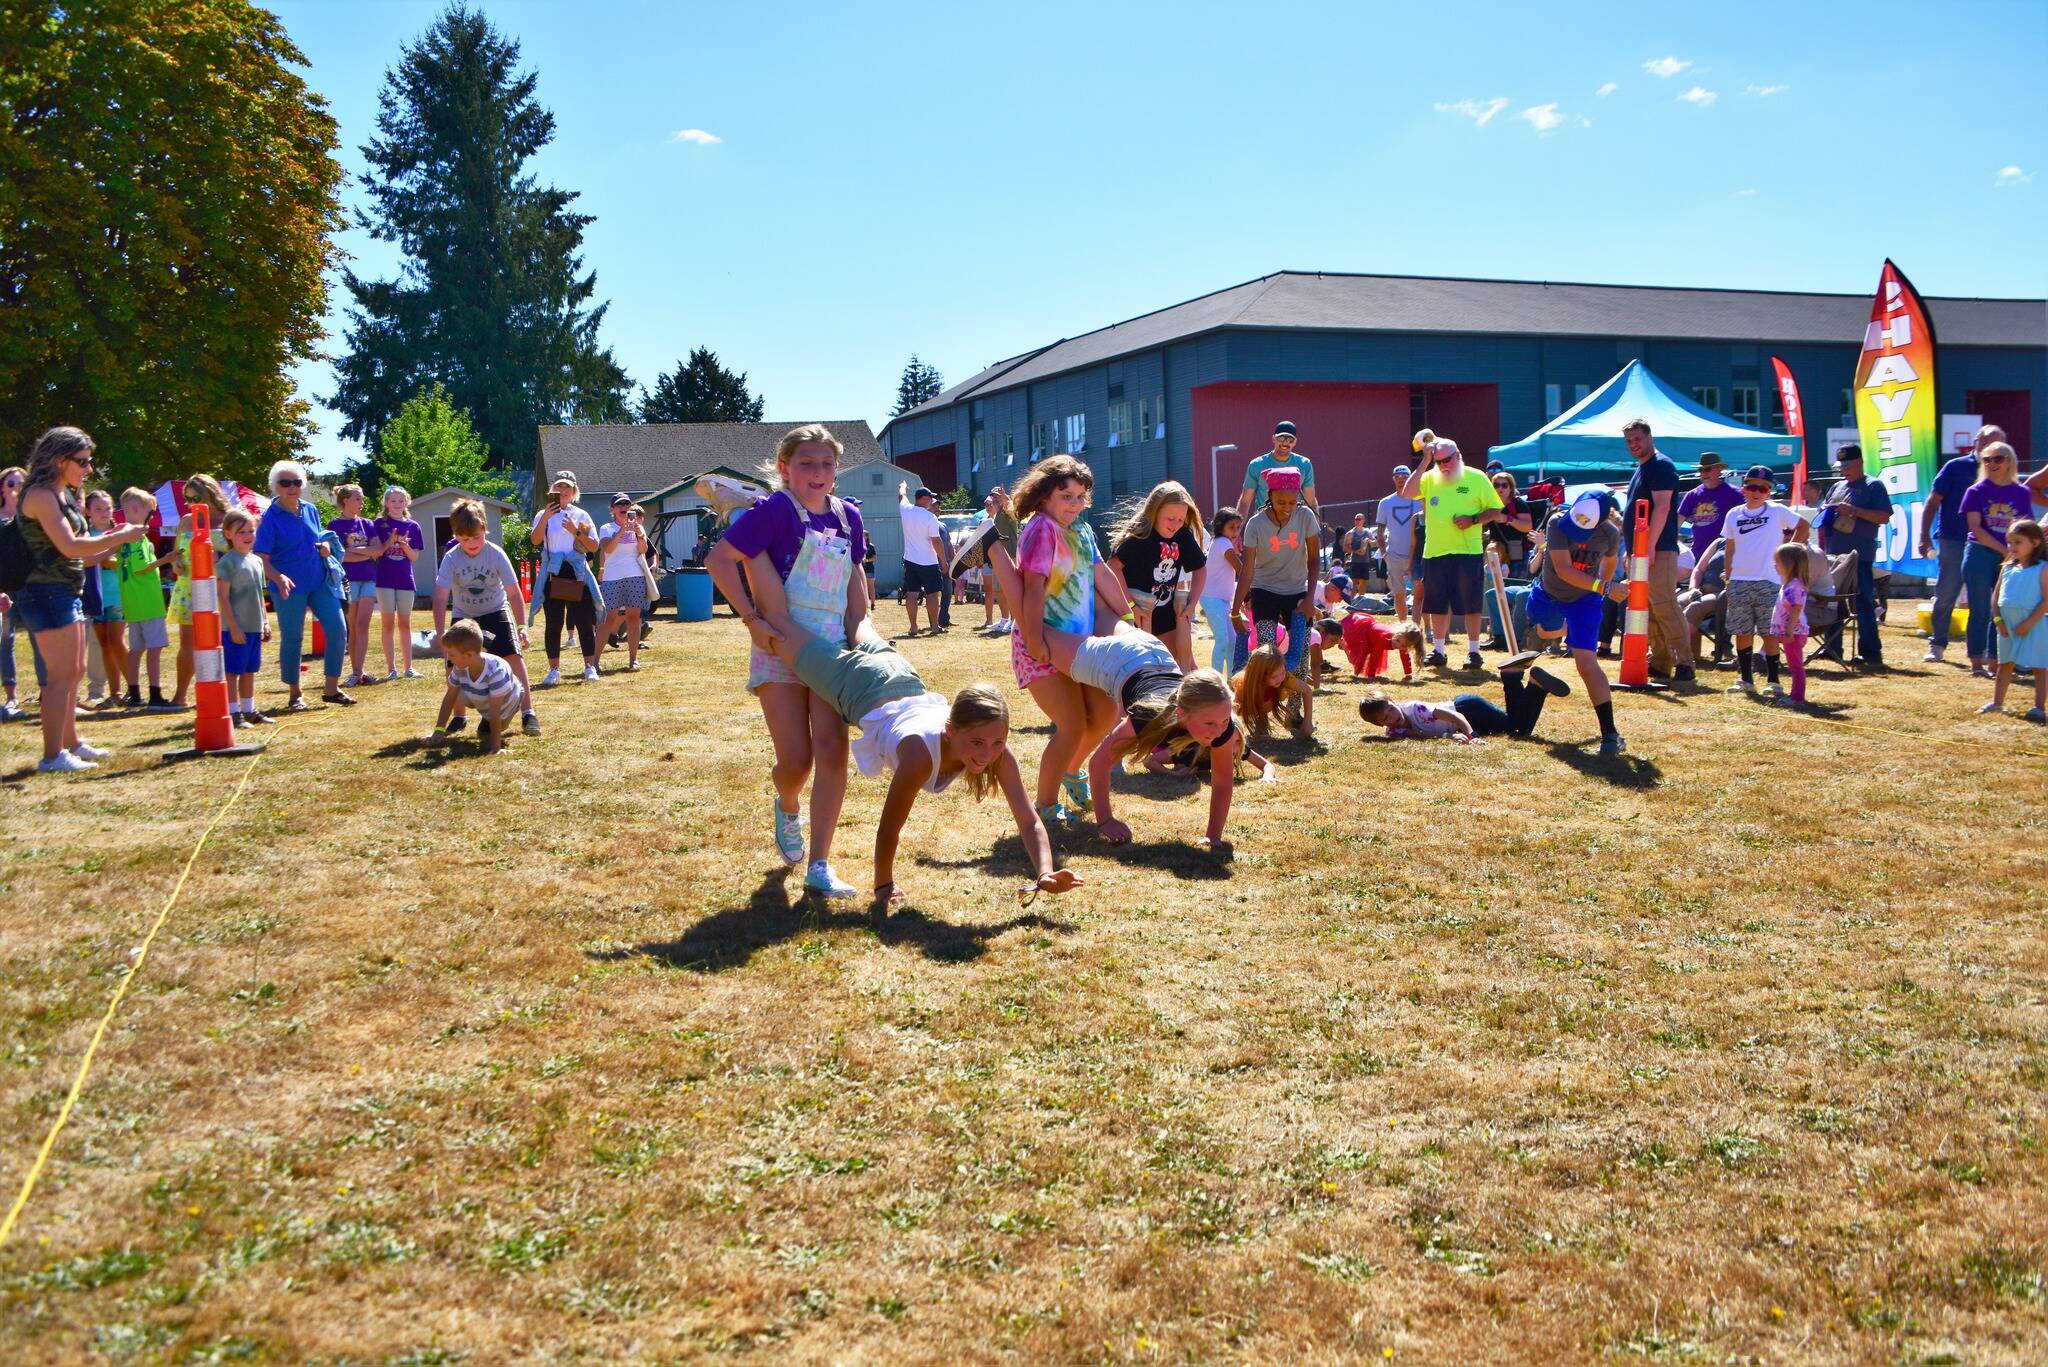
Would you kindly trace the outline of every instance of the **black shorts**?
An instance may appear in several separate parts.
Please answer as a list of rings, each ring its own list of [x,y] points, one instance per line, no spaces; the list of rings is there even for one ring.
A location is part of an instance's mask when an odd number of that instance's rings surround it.
[[[944,583],[942,571],[938,565],[920,565],[904,560],[903,565],[902,588],[904,593],[941,593]]]
[[[1134,603],[1134,620],[1154,635],[1163,638],[1175,628],[1179,620],[1172,604],[1160,605],[1155,603],[1148,609],[1144,601]]]
[[[1483,554],[1448,554],[1431,558],[1424,562],[1424,612],[1432,615],[1445,614],[1459,615],[1480,613],[1483,608]]]
[[[1284,626],[1289,624],[1293,615],[1302,610],[1301,603],[1307,592],[1305,586],[1301,593],[1285,593],[1254,588],[1249,591],[1248,600],[1251,619],[1255,621],[1272,621]]]
[[[493,612],[480,615],[474,618],[484,635],[486,653],[501,658],[517,658],[519,654],[517,647],[517,630],[507,608],[501,608]]]

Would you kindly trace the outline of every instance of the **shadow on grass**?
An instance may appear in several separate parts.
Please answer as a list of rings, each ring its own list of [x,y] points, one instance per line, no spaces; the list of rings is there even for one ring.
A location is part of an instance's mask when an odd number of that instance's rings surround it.
[[[1319,738],[1300,740],[1282,730],[1273,730],[1262,736],[1247,733],[1246,739],[1252,748],[1273,761],[1276,767],[1285,768],[1297,767],[1327,753],[1329,747]]]
[[[1555,758],[1582,774],[1623,788],[1646,789],[1660,785],[1663,781],[1662,769],[1653,761],[1637,755],[1604,756],[1580,743],[1552,741],[1543,743]]]
[[[1064,862],[1066,856],[1080,852],[1134,866],[1164,870],[1184,878],[1211,880],[1229,878],[1228,854],[1213,854],[1198,845],[1177,841],[1151,842],[1134,841],[1114,846],[1100,839],[1091,820],[1070,831],[1050,831],[1056,864]],[[937,870],[975,869],[1015,876],[1020,883],[1029,880],[1031,867],[1020,837],[1013,833],[998,839],[987,854],[952,858],[929,855],[917,856],[916,865]],[[1184,798],[1188,790],[1183,782],[1175,791]]]
[[[712,913],[687,929],[679,938],[625,948],[588,951],[595,961],[616,961],[647,957],[672,968],[702,973],[722,972],[744,966],[759,950],[814,932],[871,930],[884,946],[908,945],[935,962],[965,963],[983,956],[989,942],[1013,930],[1031,928],[1062,934],[1072,933],[1072,924],[1035,913],[1021,913],[991,925],[957,924],[930,915],[911,906],[901,906],[883,920],[874,919],[864,902],[832,903],[804,892],[794,873],[779,871],[768,874],[745,905]]]
[[[382,759],[411,758],[409,767],[421,771],[434,771],[463,758],[484,758],[481,741],[473,729],[460,734],[435,747],[422,737],[408,737],[387,744],[374,752],[374,757]]]

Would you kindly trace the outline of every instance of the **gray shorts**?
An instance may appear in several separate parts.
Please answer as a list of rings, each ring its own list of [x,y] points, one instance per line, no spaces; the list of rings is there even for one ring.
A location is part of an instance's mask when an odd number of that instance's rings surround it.
[[[127,623],[128,650],[135,651],[154,648],[165,648],[168,643],[166,618],[160,617]]]
[[[1387,580],[1389,591],[1394,592],[1406,588],[1412,581],[1412,556],[1397,556],[1389,552],[1383,556],[1387,567]]]
[[[1727,631],[1736,635],[1767,635],[1779,591],[1779,585],[1769,581],[1743,579],[1731,581],[1725,595]]]
[[[414,610],[416,605],[416,590],[412,588],[399,588],[383,586],[377,586],[375,592],[377,603],[380,610],[386,612],[408,613]]]
[[[813,637],[799,651],[792,665],[799,682],[830,702],[849,726],[858,726],[862,717],[890,701],[920,695],[927,690],[908,661],[885,642],[867,639],[848,650],[829,640]]]

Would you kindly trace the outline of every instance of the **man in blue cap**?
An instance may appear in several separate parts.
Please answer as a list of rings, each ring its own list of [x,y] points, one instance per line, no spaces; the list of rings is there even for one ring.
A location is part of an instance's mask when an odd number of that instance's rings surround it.
[[[1315,513],[1320,514],[1313,464],[1309,459],[1296,453],[1297,432],[1293,421],[1282,420],[1276,424],[1271,451],[1253,460],[1247,468],[1237,505],[1238,515],[1249,518],[1255,496],[1262,502],[1268,489],[1264,477],[1267,471],[1276,468],[1300,471],[1301,497]]]
[[[1526,604],[1530,621],[1538,636],[1548,643],[1563,638],[1584,685],[1601,727],[1600,754],[1610,756],[1622,754],[1627,746],[1615,726],[1610,686],[1597,657],[1604,597],[1626,598],[1627,586],[1613,579],[1621,543],[1614,496],[1604,488],[1581,491],[1551,517],[1545,526],[1543,556]],[[1509,665],[1539,657],[1537,651],[1510,658]]]
[[[1375,512],[1377,546],[1386,564],[1388,589],[1398,619],[1409,619],[1409,586],[1415,558],[1416,542],[1421,533],[1423,506],[1418,500],[1402,496],[1401,492],[1412,472],[1407,464],[1398,464],[1392,471],[1394,493],[1379,500]]]

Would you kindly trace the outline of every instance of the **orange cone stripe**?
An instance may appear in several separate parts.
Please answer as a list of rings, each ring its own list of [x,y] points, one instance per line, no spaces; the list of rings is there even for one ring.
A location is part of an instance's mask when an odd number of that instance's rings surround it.
[[[230,749],[235,743],[232,720],[229,715],[217,582],[214,577],[214,556],[211,544],[210,511],[204,504],[193,507],[194,531],[191,546],[192,572],[190,590],[194,652],[195,708],[194,748],[204,751]]]

